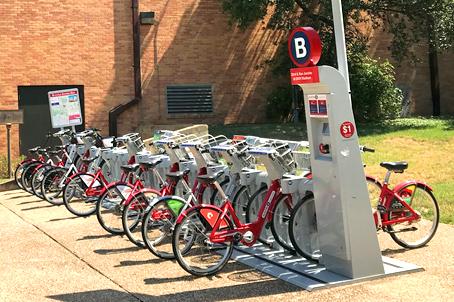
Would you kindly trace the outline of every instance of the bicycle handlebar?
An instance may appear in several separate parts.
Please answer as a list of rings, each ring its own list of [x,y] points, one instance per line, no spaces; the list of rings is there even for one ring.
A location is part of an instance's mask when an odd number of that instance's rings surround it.
[[[375,151],[375,149],[369,148],[366,146],[360,146],[360,151],[365,152],[369,152],[374,153]]]

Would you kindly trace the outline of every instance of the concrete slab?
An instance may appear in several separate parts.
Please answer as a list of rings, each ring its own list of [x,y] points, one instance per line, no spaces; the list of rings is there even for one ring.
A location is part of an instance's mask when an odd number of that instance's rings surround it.
[[[416,250],[404,250],[391,241],[388,236],[379,236],[384,256],[417,264],[425,268],[424,272],[375,280],[313,292],[308,292],[232,260],[219,275],[209,278],[194,278],[181,269],[176,262],[157,259],[146,250],[138,250],[124,238],[107,234],[99,225],[95,217],[75,218],[63,207],[56,207],[20,191],[0,192],[0,227],[2,231],[0,238],[0,301],[236,301],[274,301],[279,300],[304,301],[384,301],[450,301],[454,288],[454,227],[441,224],[437,234],[427,247]]]

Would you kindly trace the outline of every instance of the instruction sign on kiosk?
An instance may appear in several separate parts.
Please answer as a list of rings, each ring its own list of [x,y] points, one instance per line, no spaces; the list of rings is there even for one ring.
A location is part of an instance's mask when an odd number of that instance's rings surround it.
[[[80,103],[79,92],[77,88],[73,88],[69,89],[54,91],[49,91],[48,94],[49,103],[52,126],[54,128],[59,128],[77,126],[83,124]]]

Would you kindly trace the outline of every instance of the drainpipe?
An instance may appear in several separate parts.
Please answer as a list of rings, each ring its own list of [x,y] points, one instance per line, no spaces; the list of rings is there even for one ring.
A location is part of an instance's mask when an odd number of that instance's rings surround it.
[[[134,98],[126,103],[118,105],[112,108],[109,112],[109,136],[117,136],[117,122],[119,115],[128,109],[135,105],[139,103],[142,98],[141,76],[140,55],[140,25],[139,21],[138,0],[132,0],[132,12],[133,46],[133,62],[134,84]]]

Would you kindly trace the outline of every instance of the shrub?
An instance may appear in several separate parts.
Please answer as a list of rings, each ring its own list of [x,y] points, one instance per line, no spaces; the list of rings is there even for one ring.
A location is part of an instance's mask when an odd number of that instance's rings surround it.
[[[367,121],[391,119],[397,118],[400,114],[403,97],[402,91],[395,86],[395,75],[393,66],[388,60],[381,63],[364,54],[350,56],[350,77],[352,97],[352,106],[356,121]]]
[[[288,86],[278,87],[273,90],[267,98],[266,109],[266,114],[267,118],[273,121],[289,121],[292,113],[292,88],[289,84]]]

